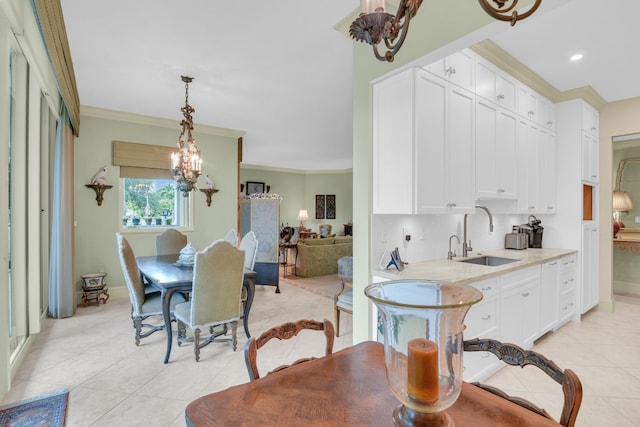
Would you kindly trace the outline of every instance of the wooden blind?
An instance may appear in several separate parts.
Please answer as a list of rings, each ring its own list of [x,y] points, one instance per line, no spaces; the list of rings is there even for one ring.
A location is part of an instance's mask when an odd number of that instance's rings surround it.
[[[35,8],[36,15],[46,47],[60,90],[61,95],[68,110],[75,137],[79,135],[80,121],[80,104],[73,66],[60,0],[35,0],[32,4]]]
[[[170,160],[171,154],[177,149],[170,147],[119,141],[113,141],[113,164],[120,167],[120,178],[142,178],[165,179],[171,179],[173,176],[170,170]]]

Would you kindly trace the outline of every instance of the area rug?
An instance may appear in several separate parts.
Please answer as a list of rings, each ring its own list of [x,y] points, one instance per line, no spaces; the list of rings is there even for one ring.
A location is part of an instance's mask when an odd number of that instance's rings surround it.
[[[69,389],[64,389],[0,407],[0,427],[60,427],[64,426],[68,399]]]
[[[327,275],[307,278],[297,277],[299,276],[287,275],[286,277],[280,276],[280,280],[286,283],[297,287],[323,296],[327,298],[333,299],[336,293],[341,287],[341,282],[337,274]]]

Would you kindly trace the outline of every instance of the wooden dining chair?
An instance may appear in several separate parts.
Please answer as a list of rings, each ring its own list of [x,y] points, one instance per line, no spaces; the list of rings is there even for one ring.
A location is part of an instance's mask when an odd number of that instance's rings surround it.
[[[516,345],[504,343],[491,339],[480,339],[464,340],[464,351],[485,351],[490,352],[509,365],[523,367],[527,365],[536,366],[562,386],[564,397],[563,408],[559,422],[562,426],[574,427],[582,399],[582,387],[581,382],[575,373],[569,369],[562,370],[552,361],[537,352],[525,350]],[[547,411],[524,399],[510,396],[498,388],[477,382],[473,384],[503,398],[515,403],[552,420],[554,419]]]
[[[168,228],[160,234],[156,236],[156,255],[164,255],[179,254],[181,249],[187,245],[187,236],[174,228]]]
[[[234,352],[237,348],[237,327],[240,316],[239,307],[244,276],[244,251],[221,239],[215,241],[201,252],[197,252],[195,256],[193,279],[193,284],[190,301],[175,306],[175,316],[178,323],[178,334],[177,341],[179,346],[186,342],[192,341],[194,345],[194,353],[196,361],[200,361],[200,349],[214,341],[231,341]],[[186,338],[186,325],[193,330],[193,339]],[[223,337],[228,331],[231,325],[231,338]],[[201,331],[209,331],[208,336],[201,338]]]
[[[329,320],[325,319],[321,321],[303,319],[295,322],[287,322],[272,328],[262,333],[258,338],[252,337],[246,343],[244,352],[245,362],[251,382],[261,377],[260,376],[257,364],[257,356],[258,350],[264,346],[270,340],[276,338],[280,340],[287,340],[296,336],[303,330],[310,330],[323,331],[326,338],[325,356],[333,353],[334,331],[333,325]],[[305,357],[297,360],[289,365],[281,365],[268,372],[267,375],[307,361],[315,359],[315,357]]]
[[[142,323],[148,318],[154,316],[158,317],[162,320],[162,301],[160,292],[146,292],[142,277],[138,267],[134,252],[126,238],[121,233],[116,233],[120,261],[122,270],[130,297],[131,307],[131,317],[133,321],[133,326],[135,330],[135,341],[136,345],[140,345],[140,340],[147,337],[156,331],[164,329],[164,324],[157,325]],[[185,297],[180,293],[177,292],[172,295],[170,303],[170,312],[172,317],[176,305],[185,301]]]

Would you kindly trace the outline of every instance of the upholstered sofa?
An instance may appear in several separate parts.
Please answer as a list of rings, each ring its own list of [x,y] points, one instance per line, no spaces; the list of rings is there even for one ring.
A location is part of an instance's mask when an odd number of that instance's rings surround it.
[[[337,260],[343,257],[352,255],[352,236],[339,236],[337,237],[299,240],[297,246],[297,254],[296,275],[303,277],[311,277],[338,273]]]

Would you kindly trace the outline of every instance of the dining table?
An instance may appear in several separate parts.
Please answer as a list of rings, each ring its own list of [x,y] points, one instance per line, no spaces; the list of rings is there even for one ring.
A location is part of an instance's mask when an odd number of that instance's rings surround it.
[[[176,292],[190,292],[193,284],[193,266],[186,266],[178,264],[179,254],[145,256],[136,258],[141,276],[154,288],[161,292],[162,312],[167,339],[167,343],[164,364],[168,363],[172,347],[172,333],[170,309],[171,296]],[[248,327],[249,316],[255,293],[255,284],[256,272],[245,268],[243,282],[243,287],[246,292],[246,300],[242,302],[244,306],[242,315],[244,329],[247,339],[251,337]]]
[[[387,383],[384,352],[384,346],[377,342],[365,341],[327,356],[311,360],[265,376],[253,381],[234,386],[221,391],[203,396],[191,402],[185,410],[186,425],[192,427],[221,426],[393,426],[392,413],[400,403],[392,393]],[[456,401],[446,412],[455,426],[533,426],[540,427],[561,425],[555,421],[469,383],[463,382],[460,395]]]

